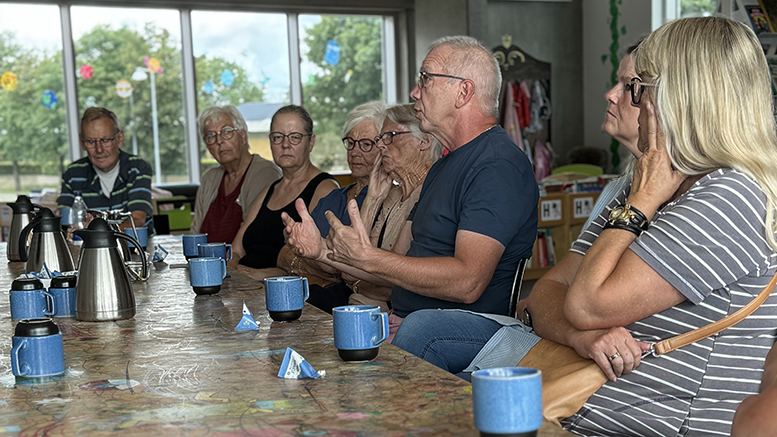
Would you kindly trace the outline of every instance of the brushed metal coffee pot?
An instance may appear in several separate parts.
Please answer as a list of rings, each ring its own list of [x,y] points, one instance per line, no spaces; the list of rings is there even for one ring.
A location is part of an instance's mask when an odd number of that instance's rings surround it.
[[[130,242],[139,247],[138,242],[131,236],[115,230],[103,219],[96,218],[91,221],[89,227],[75,232],[83,241],[76,285],[76,319],[84,321],[108,321],[132,318],[135,314],[135,301],[128,271],[117,244],[117,239],[122,239]],[[140,251],[142,262],[141,266],[142,270],[141,277],[148,278],[148,269],[145,251]]]
[[[34,212],[41,206],[33,204],[28,196],[24,195],[17,196],[16,202],[8,203],[13,212],[12,220],[9,233],[9,237],[7,247],[7,257],[9,261],[15,262],[22,261],[19,251],[19,238],[23,229],[32,221]]]
[[[110,228],[116,232],[122,232],[120,225],[124,220],[131,217],[131,212],[124,212],[120,210],[89,210],[87,211],[93,218],[100,218],[106,221]],[[121,239],[117,240],[122,258],[125,262],[130,261],[132,252],[126,240]],[[134,221],[133,223],[133,229],[134,227]]]
[[[61,220],[49,208],[40,208],[35,217],[20,233],[17,245],[20,261],[26,261],[26,272],[40,272],[43,268],[44,264],[49,271],[65,272],[74,270],[74,263],[61,229]],[[26,243],[31,232],[32,239],[28,248]]]

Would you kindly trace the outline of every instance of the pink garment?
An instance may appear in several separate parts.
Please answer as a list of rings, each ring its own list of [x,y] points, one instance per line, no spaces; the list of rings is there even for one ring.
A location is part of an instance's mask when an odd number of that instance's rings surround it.
[[[404,319],[404,318],[397,316],[391,311],[389,314],[389,335],[386,341],[388,343],[392,342],[400,325]]]
[[[531,94],[530,94],[528,82],[524,81],[520,85],[516,84],[514,86],[514,96],[519,122],[521,129],[525,129],[530,124],[531,120],[530,106]]]
[[[551,160],[550,153],[544,145],[539,141],[535,142],[534,151],[535,177],[537,181],[539,181],[550,175],[551,169]]]
[[[523,151],[523,140],[519,123],[517,109],[514,98],[514,82],[510,81],[505,84],[506,91],[503,106],[505,109],[504,114],[504,118],[501,123],[507,133],[516,145]]]

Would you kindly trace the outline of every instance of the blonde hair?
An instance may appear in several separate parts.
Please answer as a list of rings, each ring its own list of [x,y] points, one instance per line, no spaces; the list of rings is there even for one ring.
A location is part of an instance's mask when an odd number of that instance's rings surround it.
[[[777,137],[773,112],[770,73],[761,45],[751,29],[738,22],[718,17],[699,17],[675,20],[664,25],[649,35],[636,51],[635,68],[642,81],[652,82],[657,86],[644,89],[653,97],[660,125],[666,139],[666,146],[674,168],[687,175],[704,174],[718,168],[731,168],[749,175],[758,182],[766,197],[766,240],[777,251],[775,215],[777,211]]]

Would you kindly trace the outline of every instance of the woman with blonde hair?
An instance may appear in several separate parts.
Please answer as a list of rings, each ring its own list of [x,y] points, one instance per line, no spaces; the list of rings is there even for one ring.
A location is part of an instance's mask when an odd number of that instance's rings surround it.
[[[631,186],[614,199],[597,219],[584,231],[561,262],[536,283],[528,300],[519,304],[524,325],[504,327],[531,347],[540,336],[572,347],[582,356],[593,359],[610,379],[574,415],[562,421],[564,427],[577,435],[701,436],[729,434],[736,406],[747,396],[758,393],[764,361],[777,335],[777,295],[772,294],[755,312],[731,328],[661,356],[644,355],[652,344],[715,322],[745,306],[767,286],[777,267],[774,218],[777,195],[777,143],[770,88],[770,73],[760,43],[751,30],[743,24],[723,18],[705,17],[675,20],[654,31],[637,49],[635,61],[637,77],[630,82],[631,103],[639,108],[639,149],[643,154],[637,161]],[[478,314],[428,310],[411,314],[402,325],[393,344],[420,355],[437,347],[434,330],[446,329],[447,336],[472,333],[499,339],[502,325]],[[529,348],[503,347],[517,342],[489,342],[471,353],[470,371],[485,362],[479,351],[491,351],[490,365],[516,365]],[[461,349],[454,355],[434,358],[440,366],[463,360]]]

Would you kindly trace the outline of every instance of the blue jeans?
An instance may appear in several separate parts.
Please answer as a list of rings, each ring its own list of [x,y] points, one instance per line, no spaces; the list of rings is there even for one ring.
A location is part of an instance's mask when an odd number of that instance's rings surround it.
[[[460,373],[467,367],[493,335],[503,326],[492,320],[472,314],[459,311],[447,310],[428,309],[416,311],[408,315],[400,326],[392,344],[418,357],[447,371],[469,380],[468,376]]]

